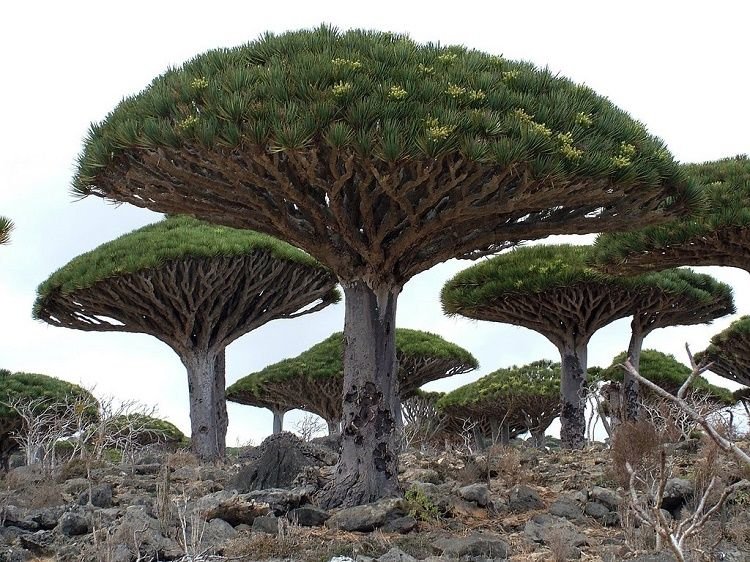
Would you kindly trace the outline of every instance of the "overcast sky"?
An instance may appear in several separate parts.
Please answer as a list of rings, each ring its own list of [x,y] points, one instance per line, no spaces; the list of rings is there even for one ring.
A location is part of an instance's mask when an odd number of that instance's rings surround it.
[[[75,160],[90,122],[101,120],[122,97],[140,91],[158,74],[208,49],[245,43],[268,30],[278,32],[330,23],[344,29],[358,27],[407,33],[419,41],[461,44],[510,58],[528,60],[586,84],[646,124],[650,131],[664,140],[680,162],[697,162],[750,152],[747,58],[750,53],[749,8],[746,2],[639,1],[621,2],[418,2],[381,0],[377,2],[206,2],[178,1],[76,2],[16,2],[4,4],[0,32],[0,107],[3,113],[0,140],[0,212],[16,222],[11,245],[0,248],[0,367],[55,376],[124,398],[157,405],[161,414],[189,433],[186,373],[177,356],[162,343],[146,335],[89,333],[51,327],[30,319],[36,286],[72,258],[112,238],[159,219],[160,215],[125,205],[115,206],[94,198],[75,202],[69,191]],[[443,282],[470,263],[453,261],[413,278],[399,298],[398,325],[433,331],[473,352],[482,365],[479,371],[430,384],[431,389],[453,389],[495,369],[545,358],[559,359],[556,350],[542,336],[522,328],[444,318],[437,299]],[[342,305],[296,320],[276,321],[241,338],[227,349],[227,384],[272,362],[297,354],[343,327]],[[703,349],[712,334],[725,328],[733,318],[725,318],[709,326],[664,329],[651,334],[645,344],[685,359],[685,341],[696,351]],[[261,440],[271,429],[271,415],[263,410],[230,404],[228,445]],[[601,330],[590,342],[589,364],[605,365],[628,344],[627,319]],[[738,313],[750,314],[748,273],[730,269],[701,268],[735,287]],[[291,414],[284,425],[292,427],[297,416]]]

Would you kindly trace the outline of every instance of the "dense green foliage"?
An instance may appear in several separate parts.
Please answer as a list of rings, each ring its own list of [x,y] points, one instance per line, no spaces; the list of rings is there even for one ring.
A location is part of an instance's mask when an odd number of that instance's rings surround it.
[[[5,217],[0,216],[0,244],[5,244],[9,242],[10,238],[10,234],[13,228],[14,224],[10,220]]]
[[[524,62],[516,62],[459,46],[421,45],[402,35],[357,30],[341,33],[328,27],[266,36],[238,48],[211,50],[156,78],[142,93],[124,99],[103,122],[92,126],[80,158],[74,185],[75,192],[86,196],[96,185],[98,176],[128,150],[197,146],[216,151],[258,146],[275,151],[300,150],[319,143],[387,161],[409,158],[431,158],[457,150],[474,160],[509,168],[518,162],[530,162],[532,174],[554,182],[564,177],[611,178],[657,187],[666,179],[682,182],[681,172],[661,141],[649,135],[643,125],[588,88]]]
[[[712,363],[710,370],[716,374],[744,385],[750,385],[750,316],[743,316],[732,323],[728,328],[713,336],[707,349],[695,355],[696,361]]]
[[[641,353],[639,373],[647,379],[671,393],[675,394],[691,373],[691,369],[677,360],[673,355],[645,348]],[[727,389],[710,384],[704,378],[698,377],[694,380],[693,388],[709,393],[712,398],[722,403],[729,405],[734,403],[731,392]],[[601,380],[623,381],[624,369],[620,365],[626,361],[626,353],[624,352],[614,358],[612,364],[601,372],[600,376]],[[646,394],[648,389],[643,389]]]
[[[322,267],[310,256],[286,243],[264,234],[209,224],[189,217],[181,216],[168,218],[119,237],[75,258],[48,278],[38,289],[38,297],[34,307],[35,312],[43,300],[56,290],[65,293],[90,287],[104,279],[156,268],[167,261],[191,258],[211,258],[243,256],[255,252],[268,252],[276,258],[295,262],[311,267]],[[336,302],[341,298],[337,290],[331,293],[332,302]]]
[[[187,438],[182,431],[169,421],[142,414],[129,414],[113,418],[111,422],[111,431],[116,432],[121,429],[132,428],[136,429],[139,436],[139,444],[163,442],[174,443],[186,442]]]
[[[588,284],[627,289],[636,295],[638,291],[657,289],[669,294],[683,295],[696,304],[708,302],[718,298],[731,298],[732,288],[708,275],[696,273],[688,269],[675,269],[629,277],[608,275],[594,269],[590,264],[593,251],[591,246],[576,246],[563,244],[521,247],[463,270],[446,283],[441,294],[443,309],[449,315],[460,314],[473,317],[484,307],[503,300],[544,294],[549,290]],[[634,311],[639,302],[634,302]]]
[[[500,369],[484,376],[476,381],[460,387],[448,393],[438,401],[438,408],[444,408],[454,406],[473,406],[479,408],[493,409],[497,403],[509,403],[518,399],[550,397],[556,400],[559,396],[560,380],[560,364],[547,360],[541,360],[519,367],[515,366]]]
[[[292,381],[301,377],[313,380],[343,377],[343,358],[344,348],[343,333],[337,332],[294,358],[286,359],[268,366],[262,370],[242,378],[227,388],[227,399],[231,401],[234,394],[250,394],[261,397],[265,395],[264,384],[271,382]],[[438,358],[453,360],[477,368],[478,361],[466,350],[431,333],[411,329],[397,328],[396,333],[396,341],[397,355],[401,358],[425,359]]]
[[[691,176],[704,194],[706,202],[705,206],[697,208],[697,213],[665,224],[627,233],[610,233],[599,236],[595,245],[597,252],[597,259],[605,264],[626,260],[630,257],[646,252],[655,252],[651,265],[655,268],[660,267],[659,252],[673,246],[689,245],[712,233],[717,233],[729,229],[743,229],[750,228],[750,159],[743,155],[713,162],[683,165],[685,172]]]
[[[94,405],[98,404],[94,397],[86,390],[74,384],[52,377],[40,374],[19,372],[15,373],[2,369],[0,373],[0,420],[6,421],[11,418],[15,418],[17,414],[7,406],[6,402],[19,398],[30,401],[38,399],[44,399],[48,405],[55,403],[68,404],[75,400],[79,400],[88,404]]]

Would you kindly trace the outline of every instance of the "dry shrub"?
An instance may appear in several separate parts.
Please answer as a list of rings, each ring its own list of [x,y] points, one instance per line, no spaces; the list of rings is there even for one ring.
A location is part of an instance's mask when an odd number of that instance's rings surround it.
[[[56,479],[59,482],[64,482],[76,478],[87,478],[87,468],[85,460],[78,457],[63,463],[57,472]]]
[[[659,465],[660,452],[663,445],[663,437],[649,421],[642,419],[634,422],[624,422],[617,427],[612,438],[610,452],[612,477],[619,485],[628,488],[629,475],[625,464],[629,462],[638,474],[649,473],[657,469]]]
[[[510,446],[494,445],[488,452],[488,458],[492,459],[494,467],[497,473],[497,477],[502,479],[504,483],[511,486],[528,482],[528,475],[526,470],[522,464],[522,456],[519,450]]]
[[[566,540],[563,532],[559,529],[555,529],[549,533],[545,542],[550,551],[551,556],[550,560],[554,562],[565,562],[570,559],[569,554],[569,550],[571,550]]]
[[[180,449],[167,455],[166,464],[170,467],[176,468],[190,466],[195,467],[200,466],[200,461],[193,453],[185,449]]]

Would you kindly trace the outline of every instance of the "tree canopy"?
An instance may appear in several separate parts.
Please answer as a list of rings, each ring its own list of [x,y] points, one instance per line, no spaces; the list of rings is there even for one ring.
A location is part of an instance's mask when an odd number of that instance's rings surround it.
[[[676,359],[673,355],[664,353],[651,349],[642,350],[639,374],[674,395],[691,374],[691,369]],[[708,393],[715,401],[728,405],[735,404],[730,390],[710,384],[703,377],[697,377],[693,384],[693,388]],[[624,369],[620,367],[626,360],[626,353],[622,352],[613,359],[612,364],[600,373],[601,380],[615,381],[619,382],[623,380]]]
[[[737,382],[746,386],[750,386],[750,316],[743,316],[734,322],[726,329],[712,337],[709,346],[702,353],[696,354],[695,359],[700,362],[711,362],[709,370],[724,378]]]
[[[10,234],[14,226],[11,220],[10,220],[5,217],[0,216],[0,244],[7,244],[10,240]]]
[[[738,267],[750,271],[750,161],[747,156],[743,155],[702,164],[687,164],[682,167],[701,187],[707,204],[703,207],[696,207],[695,213],[659,226],[652,226],[628,233],[603,234],[596,240],[597,259],[605,270],[633,272],[686,265],[718,265]]]
[[[342,332],[337,332],[294,358],[286,359],[268,366],[260,371],[243,377],[227,388],[227,400],[243,404],[287,411],[294,409],[302,409],[315,413],[329,422],[338,422],[342,415],[341,395],[343,387],[343,370],[344,340]],[[434,334],[422,331],[400,328],[396,332],[398,366],[399,393],[402,399],[408,398],[416,393],[423,384],[440,378],[468,372],[478,367],[478,362],[468,351]]]

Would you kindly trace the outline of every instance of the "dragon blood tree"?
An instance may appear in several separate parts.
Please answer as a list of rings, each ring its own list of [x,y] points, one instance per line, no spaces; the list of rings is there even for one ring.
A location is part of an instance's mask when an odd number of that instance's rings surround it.
[[[146,90],[121,102],[103,122],[93,125],[84,146],[74,183],[76,195],[93,195],[169,213],[185,213],[228,226],[260,230],[304,249],[338,275],[346,296],[342,453],[325,506],[359,504],[398,494],[396,419],[398,411],[394,322],[398,294],[410,277],[452,257],[476,257],[497,252],[522,240],[566,233],[600,232],[651,224],[696,202],[695,191],[659,140],[650,136],[641,125],[588,88],[532,66],[460,47],[421,45],[402,35],[355,30],[344,33],[324,28],[267,36],[238,48],[210,51],[155,79]]]
[[[316,414],[326,420],[330,434],[339,432],[343,413],[341,395],[344,383],[344,335],[338,332],[312,347],[295,358],[286,359],[240,379],[227,389],[227,400],[252,406],[270,408],[274,414],[274,433],[281,431],[281,424],[276,412],[284,412],[294,409],[302,409]],[[398,328],[395,337],[399,397],[404,400],[414,395],[421,386],[431,381],[471,371],[479,366],[477,360],[466,350],[434,334],[416,330]]]
[[[670,393],[676,395],[681,386],[691,374],[691,369],[677,360],[673,355],[664,353],[654,350],[647,349],[642,351],[639,373],[644,377]],[[736,403],[731,392],[727,389],[710,384],[703,377],[697,377],[691,387],[697,391],[708,396],[712,402],[724,406]],[[622,381],[624,370],[621,365],[626,361],[626,353],[621,353],[613,359],[612,364],[600,373],[601,380]],[[643,398],[647,400],[652,396],[648,391]]]
[[[7,244],[10,240],[10,234],[13,229],[13,223],[8,219],[4,217],[0,217],[0,244]]]
[[[522,326],[542,334],[559,349],[561,357],[561,439],[564,446],[578,449],[585,444],[585,390],[588,342],[597,330],[616,320],[641,311],[636,328],[652,329],[660,323],[656,318],[661,309],[668,311],[674,303],[686,300],[685,294],[702,303],[713,298],[704,291],[689,284],[686,279],[698,284],[711,285],[708,281],[693,273],[664,272],[631,277],[621,277],[604,274],[588,266],[592,253],[592,247],[564,245],[549,246],[541,245],[516,249],[460,272],[444,286],[442,293],[443,309],[447,314]]]
[[[488,419],[492,430],[492,440],[508,444],[512,428],[515,433],[530,431],[533,443],[537,446],[543,446],[545,431],[560,413],[560,364],[547,360],[541,360],[521,367],[502,368],[475,381],[446,394],[436,403],[439,409],[454,419],[467,418],[477,420]]]
[[[671,326],[709,323],[715,319],[735,312],[733,296],[731,287],[708,275],[696,273],[688,268],[672,269],[642,275],[640,281],[652,289],[642,291],[642,297],[635,300],[633,318],[631,324],[631,337],[627,353],[634,368],[639,370],[641,349],[644,339],[654,330]],[[640,400],[640,390],[638,381],[625,371],[620,394],[621,407],[624,411],[624,418],[631,421],[638,419]]]
[[[150,334],[168,345],[177,353],[187,370],[190,405],[192,451],[205,461],[223,458],[228,421],[225,398],[225,349],[232,341],[272,320],[295,317],[317,311],[338,300],[335,277],[308,255],[267,235],[206,224],[189,217],[170,217],[160,222],[134,231],[74,259],[39,286],[33,316],[53,325],[89,331],[112,331]]]
[[[74,384],[55,378],[40,374],[19,372],[13,373],[4,369],[0,369],[0,467],[7,472],[9,465],[10,457],[20,446],[14,436],[24,429],[24,421],[21,415],[11,405],[18,401],[33,405],[34,409],[50,415],[57,413],[62,415],[69,405],[75,402],[97,404],[96,399],[86,390]]]
[[[750,387],[750,316],[743,316],[734,322],[725,330],[713,336],[707,349],[695,355],[695,360],[700,363],[711,363],[709,370],[722,377]],[[747,401],[747,398],[743,397],[743,401]]]
[[[632,273],[684,265],[705,266],[715,265],[737,267],[750,272],[750,159],[745,155],[713,162],[683,165],[684,171],[701,186],[706,204],[691,215],[659,226],[652,226],[628,233],[601,235],[596,242],[598,267],[607,271]]]

